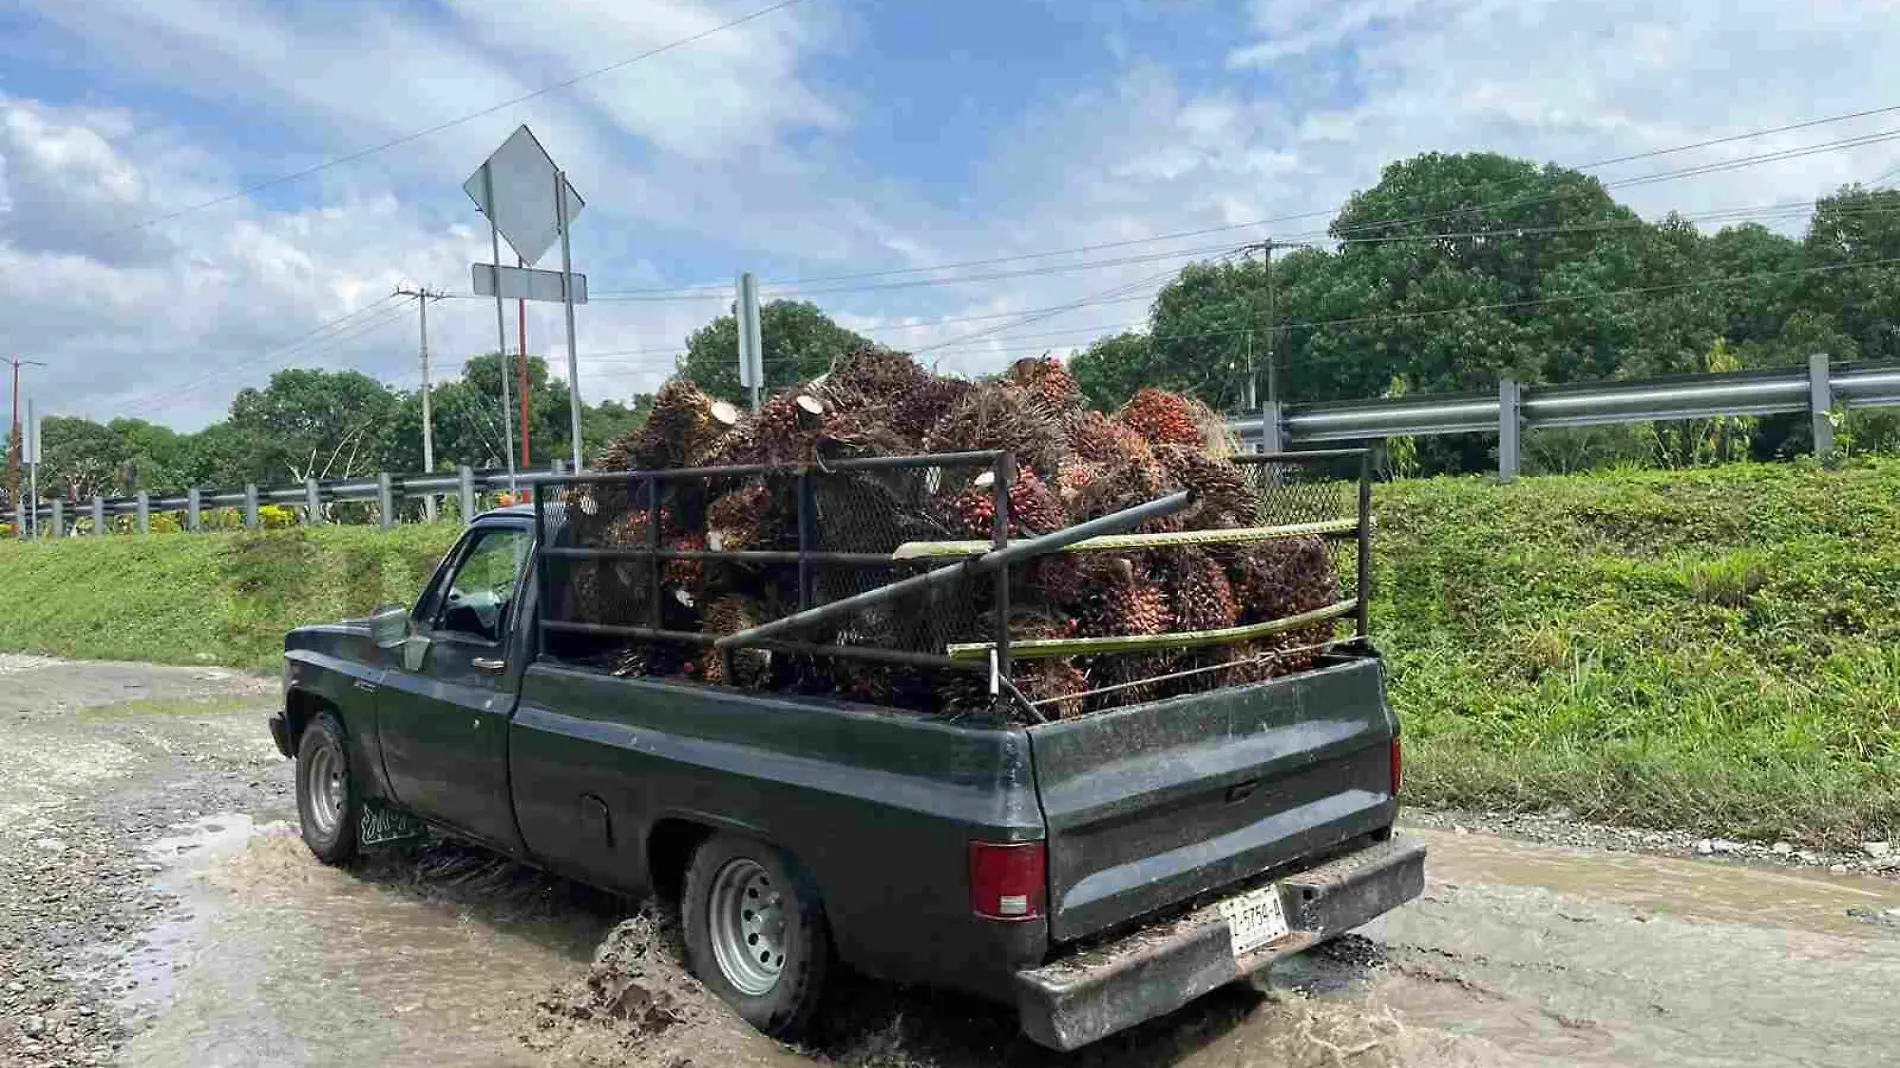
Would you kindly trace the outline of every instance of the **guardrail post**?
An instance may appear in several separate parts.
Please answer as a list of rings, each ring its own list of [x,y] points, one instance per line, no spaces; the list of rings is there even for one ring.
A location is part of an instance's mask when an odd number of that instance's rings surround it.
[[[25,502],[17,499],[14,503],[14,534],[17,539],[26,539],[28,530],[27,513]]]
[[[1261,415],[1261,440],[1260,451],[1264,453],[1277,453],[1285,451],[1283,405],[1276,401],[1269,401],[1263,404]]]
[[[309,476],[305,481],[305,506],[304,525],[309,526],[317,526],[321,521],[320,509],[321,505],[320,491],[317,479]]]
[[[1518,478],[1520,463],[1521,401],[1521,386],[1514,378],[1504,377],[1499,380],[1499,479],[1501,483],[1512,483]]]
[[[249,483],[245,486],[244,515],[244,522],[247,528],[254,530],[260,527],[259,490],[255,483]]]
[[[1831,417],[1833,402],[1830,377],[1829,356],[1824,353],[1816,353],[1809,356],[1809,399],[1814,455],[1823,460],[1834,451],[1834,429]]]
[[[190,487],[187,492],[187,528],[194,533],[203,530],[202,517],[202,505],[201,490],[197,487]]]
[[[389,531],[395,524],[393,489],[390,475],[386,472],[379,472],[377,477],[378,489],[378,501],[381,529]]]
[[[64,500],[60,498],[55,498],[52,503],[52,517],[51,535],[53,539],[57,540],[65,535],[64,518]]]
[[[460,465],[458,469],[459,487],[459,498],[462,522],[466,525],[474,519],[475,507],[475,491],[473,469],[468,465]]]
[[[95,495],[92,500],[91,509],[93,524],[92,536],[101,537],[106,534],[106,519],[105,506],[103,497]]]
[[[137,522],[139,535],[148,535],[150,531],[150,499],[148,491],[141,490],[136,494],[137,504]]]

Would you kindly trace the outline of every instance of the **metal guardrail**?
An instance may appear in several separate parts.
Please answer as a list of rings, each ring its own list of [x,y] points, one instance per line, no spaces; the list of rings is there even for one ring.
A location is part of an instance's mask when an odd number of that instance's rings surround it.
[[[1495,393],[1468,393],[1296,405],[1267,405],[1259,417],[1230,420],[1229,429],[1269,452],[1296,446],[1397,437],[1487,432],[1499,434],[1499,475],[1508,481],[1518,474],[1520,435],[1525,431],[1641,422],[1807,412],[1811,417],[1817,454],[1832,451],[1833,425],[1830,416],[1835,407],[1900,406],[1900,363],[1831,364],[1825,355],[1815,355],[1806,367],[1553,386],[1526,386],[1505,378]]]
[[[380,524],[385,530],[397,524],[401,501],[431,497],[456,496],[464,520],[476,514],[481,496],[535,485],[564,475],[566,465],[556,460],[547,471],[519,471],[512,479],[505,470],[461,467],[453,474],[379,474],[369,477],[332,480],[307,479],[303,484],[272,487],[193,487],[183,495],[155,497],[143,492],[127,497],[95,497],[86,502],[43,501],[31,516],[25,502],[16,504],[11,517],[17,537],[56,537],[77,531],[81,520],[89,519],[91,535],[111,534],[113,517],[136,516],[132,531],[149,534],[153,513],[182,513],[186,530],[204,530],[208,510],[239,508],[244,526],[255,529],[261,526],[260,508],[266,505],[289,505],[298,511],[301,525],[323,524],[325,506],[345,502],[374,503]]]
[[[1258,417],[1230,419],[1228,428],[1265,452],[1284,452],[1291,447],[1412,436],[1494,432],[1499,435],[1499,474],[1506,482],[1518,476],[1521,433],[1525,431],[1668,420],[1807,412],[1811,417],[1816,453],[1832,451],[1834,408],[1900,406],[1900,362],[1833,364],[1817,353],[1806,367],[1553,386],[1526,386],[1504,378],[1495,393],[1467,393],[1293,405],[1268,404]],[[183,512],[187,529],[200,530],[206,509],[240,508],[245,526],[257,528],[262,504],[284,504],[299,509],[303,524],[321,524],[325,505],[349,501],[375,502],[384,528],[396,525],[398,500],[456,494],[464,517],[474,514],[478,495],[510,488],[506,471],[462,468],[454,474],[385,475],[343,480],[309,480],[298,486],[195,487],[182,496],[93,498],[88,502],[44,501],[32,517],[20,503],[12,516],[17,536],[60,536],[89,515],[93,534],[109,533],[111,517],[136,515],[135,531],[148,532],[151,513]],[[557,461],[548,472],[519,472],[513,481],[517,487],[563,478],[564,465]]]

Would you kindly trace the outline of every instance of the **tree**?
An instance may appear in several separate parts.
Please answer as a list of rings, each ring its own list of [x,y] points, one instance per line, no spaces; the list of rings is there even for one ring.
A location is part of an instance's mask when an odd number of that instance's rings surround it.
[[[73,500],[85,500],[95,496],[114,496],[124,491],[123,472],[130,452],[124,439],[109,426],[80,418],[49,416],[41,420],[41,494]]]
[[[243,389],[233,401],[229,422],[233,429],[248,436],[253,449],[240,474],[261,483],[290,479],[351,477],[372,472],[380,465],[401,404],[399,396],[386,386],[359,372],[291,369],[275,372],[265,390]]]
[[[810,379],[826,372],[835,359],[858,349],[875,346],[873,341],[838,325],[812,303],[781,300],[767,303],[760,310],[762,353],[767,391]],[[714,396],[739,404],[747,400],[746,390],[739,385],[737,323],[735,316],[724,314],[689,337],[686,354],[679,361],[678,374]]]

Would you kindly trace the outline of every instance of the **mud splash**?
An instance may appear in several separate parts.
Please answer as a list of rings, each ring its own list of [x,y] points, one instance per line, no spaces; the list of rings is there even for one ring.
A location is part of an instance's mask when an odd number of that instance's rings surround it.
[[[810,1065],[752,1029],[688,973],[676,917],[649,903],[631,918],[615,926],[602,942],[584,979],[540,999],[532,1028],[522,1036],[524,1045],[544,1056],[549,1064],[653,1064],[676,1068],[737,1065],[786,1066]]]

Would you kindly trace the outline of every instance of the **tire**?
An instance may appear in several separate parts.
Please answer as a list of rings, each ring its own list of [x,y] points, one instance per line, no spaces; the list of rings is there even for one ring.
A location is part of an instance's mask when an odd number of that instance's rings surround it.
[[[317,858],[329,865],[341,865],[353,859],[359,850],[358,831],[361,803],[349,764],[349,752],[342,723],[335,711],[323,710],[308,724],[298,741],[296,766],[296,797],[303,840]]]
[[[758,1030],[775,1038],[790,1039],[800,1035],[818,1008],[831,955],[830,937],[820,901],[783,851],[754,838],[722,832],[704,841],[693,854],[684,882],[681,909],[689,965],[694,975]],[[746,909],[743,904],[760,899],[777,908],[771,911]],[[753,963],[753,953],[771,959]]]

